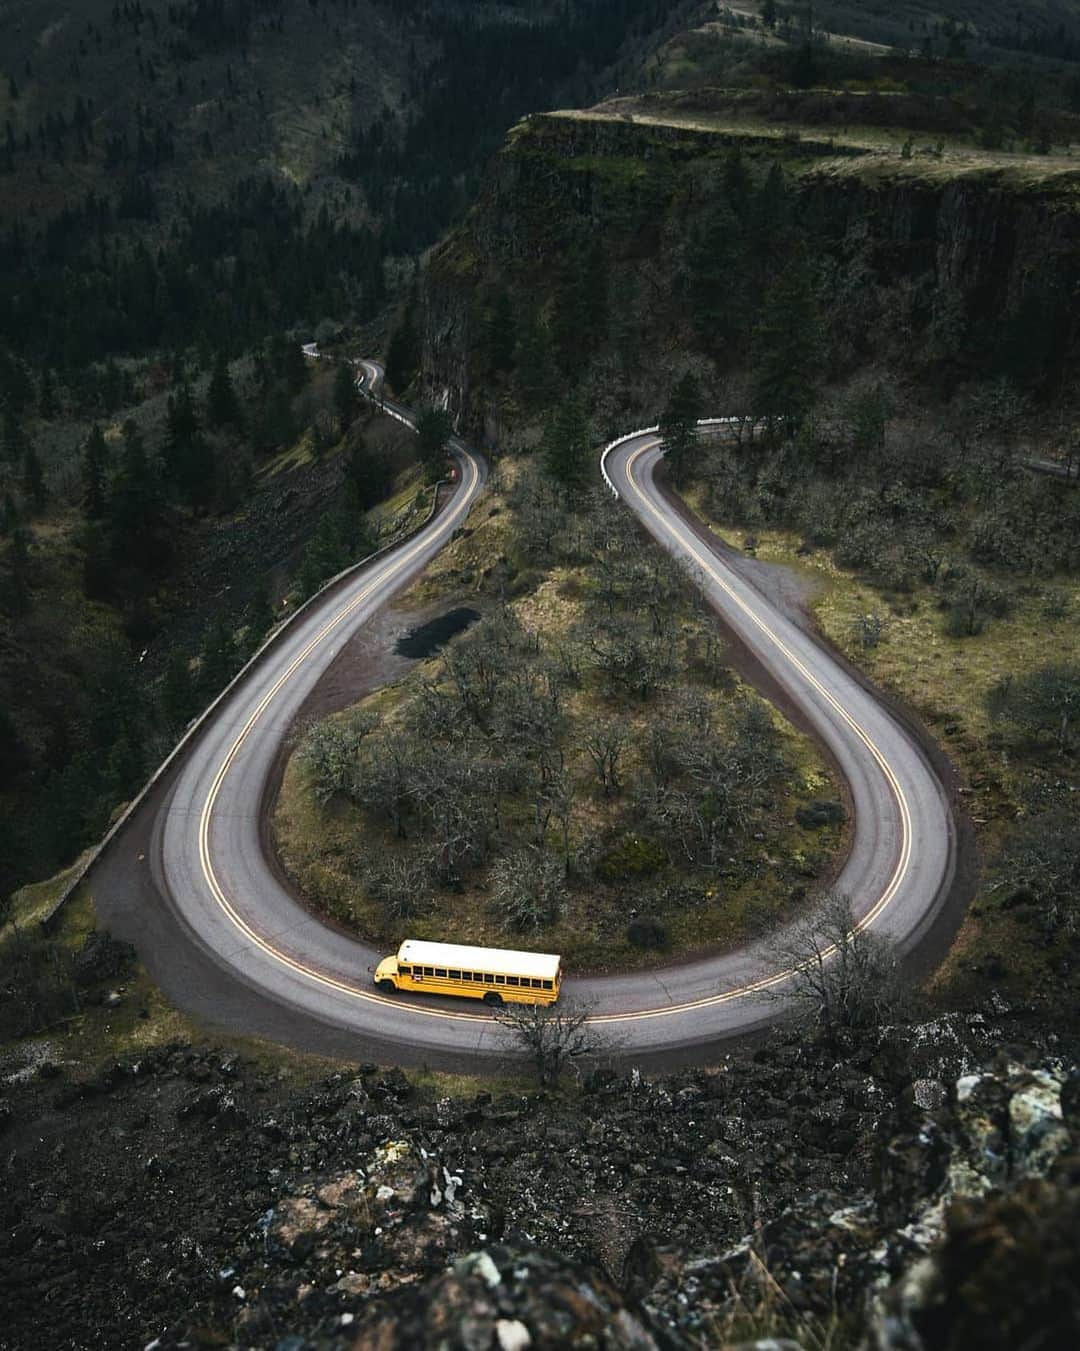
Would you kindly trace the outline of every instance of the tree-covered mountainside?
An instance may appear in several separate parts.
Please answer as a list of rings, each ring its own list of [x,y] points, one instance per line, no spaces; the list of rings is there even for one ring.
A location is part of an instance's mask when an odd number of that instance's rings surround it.
[[[659,44],[642,63],[638,86],[680,91],[699,87],[837,89],[917,94],[936,110],[931,117],[973,120],[987,140],[1000,146],[1013,139],[1038,144],[1058,111],[1080,112],[1080,11],[1075,4],[1007,6],[956,3],[935,5],[781,4],[766,0],[744,0],[707,9],[694,25]],[[916,119],[907,123],[913,131],[930,124]]]
[[[388,4],[375,0],[176,0],[91,0],[77,7],[48,2],[4,5],[0,22],[0,799],[25,804],[0,824],[0,889],[71,857],[103,824],[233,660],[202,662],[198,693],[176,694],[207,645],[231,649],[266,628],[244,618],[246,599],[295,580],[280,568],[327,511],[333,519],[310,549],[324,561],[352,557],[366,533],[359,519],[339,520],[334,496],[322,512],[297,513],[260,578],[246,565],[236,587],[192,583],[211,572],[203,551],[237,552],[259,535],[251,526],[284,499],[308,500],[313,464],[355,510],[396,485],[381,458],[359,452],[349,427],[356,413],[330,373],[310,383],[297,339],[374,324],[413,264],[467,201],[486,158],[521,112],[603,90],[691,5],[670,7],[653,0],[585,0],[576,4]]]
[[[480,168],[510,122],[527,110],[597,92],[620,59],[635,52],[668,14],[655,0],[596,0],[576,5],[381,4],[378,0],[285,0],[257,7],[243,0],[186,0],[168,5],[99,2],[73,13],[67,5],[12,6],[0,20],[3,49],[0,239],[0,341],[35,363],[72,370],[112,355],[209,342],[237,352],[275,326],[330,316],[371,317],[385,300],[383,261],[430,245],[468,199]]]

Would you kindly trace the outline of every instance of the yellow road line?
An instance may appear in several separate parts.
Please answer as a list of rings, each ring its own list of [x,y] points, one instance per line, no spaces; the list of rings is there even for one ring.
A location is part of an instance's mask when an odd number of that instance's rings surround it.
[[[203,873],[213,897],[228,919],[250,942],[278,964],[330,990],[358,1000],[385,1005],[392,1001],[308,966],[273,945],[246,921],[223,890],[214,871],[209,845],[210,820],[223,780],[250,732],[285,683],[329,634],[377,589],[403,569],[431,540],[423,540],[405,553],[390,569],[371,581],[353,600],[318,632],[264,696],[233,743],[217,771],[200,817],[199,842]],[[880,915],[898,889],[909,864],[911,847],[910,816],[907,803],[896,776],[877,745],[781,639],[753,612],[681,531],[667,526],[662,516],[645,495],[632,474],[635,462],[658,443],[656,438],[633,453],[627,461],[627,478],[645,508],[677,538],[701,568],[773,643],[846,722],[871,753],[891,786],[901,812],[902,848],[897,867],[883,894],[855,929],[865,929]],[[724,992],[684,1003],[630,1012],[595,1016],[588,1021],[599,1024],[664,1017],[717,1005],[769,989],[789,979],[797,968],[790,968]],[[490,1021],[490,1015],[442,1010],[393,1002],[393,1006],[413,1015],[453,1021]],[[468,504],[480,474],[470,456],[471,480],[462,500]],[[445,524],[449,534],[453,513]]]
[[[659,443],[658,436],[629,455],[627,462],[627,479],[643,507],[682,545],[704,572],[777,648],[854,732],[869,751],[888,782],[900,811],[902,844],[896,868],[886,887],[874,905],[854,927],[855,932],[866,929],[880,916],[899,888],[910,864],[911,846],[910,810],[897,776],[872,738],[770,627],[742,599],[681,529],[668,523],[642,490],[633,473],[635,462]],[[671,1007],[635,1013],[605,1015],[589,1021],[600,1023],[617,1022],[715,1006],[749,994],[762,992],[790,978],[799,968],[793,967],[728,991]],[[821,957],[826,959],[835,953],[836,945],[822,950]]]
[[[275,946],[252,926],[238,911],[219,883],[212,861],[209,840],[210,823],[214,807],[223,782],[240,749],[267,708],[285,684],[323,641],[374,592],[399,573],[422,551],[431,546],[432,540],[428,537],[407,550],[391,567],[374,578],[311,639],[260,701],[234,741],[217,771],[201,813],[199,831],[200,858],[205,879],[215,901],[235,927],[255,946],[282,966],[331,990],[374,1003],[389,1003],[384,998],[328,975],[299,961]],[[445,1012],[441,1010],[416,1010],[427,1015],[453,1019],[483,1020],[483,1015]],[[469,504],[480,475],[475,462],[469,457],[471,479],[463,496],[463,507]],[[450,533],[464,509],[460,508],[444,522],[444,533]]]

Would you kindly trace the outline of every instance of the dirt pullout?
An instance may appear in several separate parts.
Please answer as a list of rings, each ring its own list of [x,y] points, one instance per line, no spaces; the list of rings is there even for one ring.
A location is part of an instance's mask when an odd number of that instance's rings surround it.
[[[436,656],[443,642],[480,617],[477,611],[452,597],[441,597],[420,609],[389,608],[380,611],[349,638],[298,712],[291,731],[313,720],[339,712],[401,677],[420,661]],[[454,617],[460,614],[470,616],[467,623],[457,623]],[[443,621],[447,621],[448,632],[442,635]]]
[[[453,596],[443,596],[418,609],[382,608],[349,638],[302,705],[278,749],[259,804],[262,851],[278,881],[307,912],[330,929],[353,936],[352,931],[312,904],[282,864],[274,825],[277,802],[289,758],[305,725],[340,712],[401,678],[420,661],[436,657],[444,641],[468,626],[454,617],[468,614],[472,623],[480,613]],[[427,656],[405,654],[415,648],[426,650]]]

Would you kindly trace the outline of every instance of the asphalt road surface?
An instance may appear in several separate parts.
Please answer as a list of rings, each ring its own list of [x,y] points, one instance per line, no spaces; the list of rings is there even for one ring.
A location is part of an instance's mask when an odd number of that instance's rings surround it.
[[[104,924],[135,943],[151,974],[180,1007],[230,1030],[270,1036],[307,1049],[403,1063],[462,1068],[509,1053],[507,1034],[474,1002],[380,994],[370,984],[378,952],[319,922],[290,892],[266,853],[265,819],[272,766],[297,711],[350,635],[418,574],[463,522],[485,483],[484,461],[456,441],[457,487],[450,501],[419,535],[334,587],[287,630],[219,708],[96,869],[91,887]],[[690,565],[718,613],[822,741],[846,778],[854,811],[853,847],[836,885],[853,896],[858,921],[896,939],[907,952],[925,942],[950,890],[956,858],[956,829],[946,789],[916,741],[863,683],[771,603],[671,505],[652,477],[660,456],[655,433],[639,433],[616,444],[604,454],[607,481],[661,544]],[[706,1059],[719,1041],[754,1030],[781,1015],[785,974],[769,956],[776,940],[726,955],[684,962],[649,973],[591,978],[573,977],[573,953],[567,954],[564,998],[588,1000],[599,1031],[619,1055],[647,1066]],[[381,367],[365,361],[361,380],[370,390],[381,380]],[[405,410],[388,404],[390,414],[408,421]]]

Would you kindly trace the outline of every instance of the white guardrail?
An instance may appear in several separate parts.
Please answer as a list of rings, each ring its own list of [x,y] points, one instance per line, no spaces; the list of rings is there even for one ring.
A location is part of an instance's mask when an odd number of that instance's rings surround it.
[[[600,458],[600,465],[602,476],[606,485],[615,498],[619,498],[619,493],[607,471],[607,459],[610,454],[626,443],[641,436],[658,434],[659,425],[652,425],[620,436],[605,446]],[[731,416],[699,419],[695,425],[701,429],[732,425],[743,420],[737,415]]]

